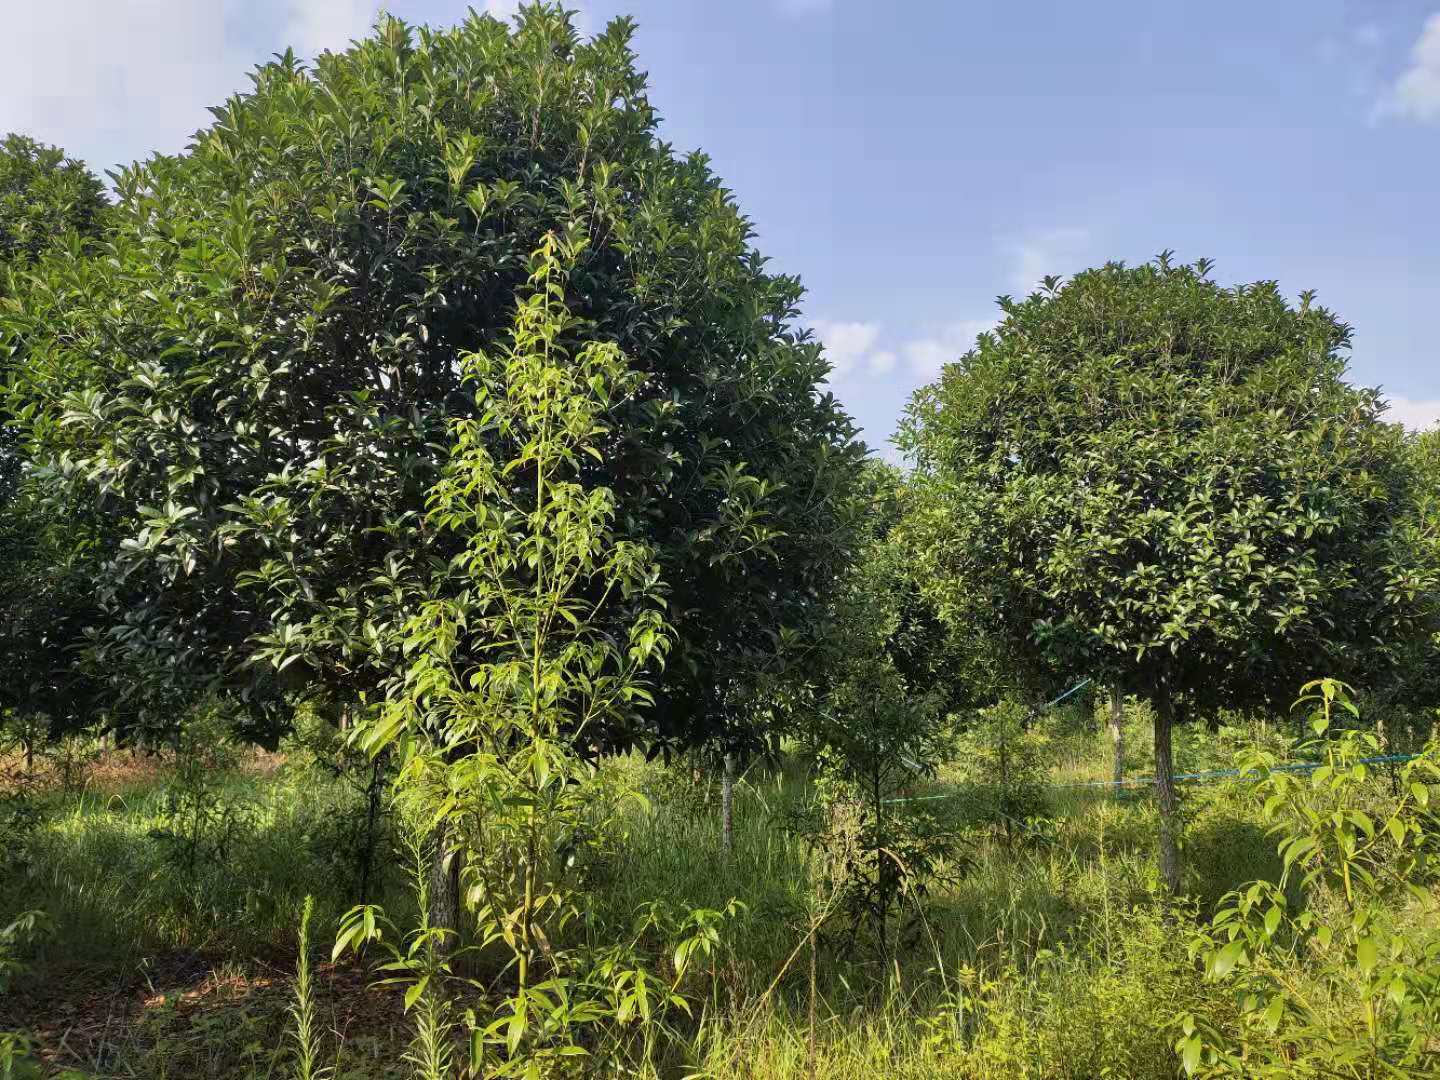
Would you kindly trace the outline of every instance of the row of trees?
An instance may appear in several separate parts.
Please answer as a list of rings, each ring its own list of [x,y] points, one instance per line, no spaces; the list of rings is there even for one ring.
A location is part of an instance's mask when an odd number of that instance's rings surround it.
[[[84,167],[19,136],[0,147],[0,357],[6,386],[0,432],[0,710],[148,736],[167,732],[191,703],[218,695],[235,705],[251,738],[274,741],[301,700],[342,724],[378,716],[443,743],[453,726],[415,704],[417,633],[452,673],[484,670],[502,633],[497,596],[534,594],[554,548],[482,566],[475,552],[498,535],[560,536],[590,514],[647,560],[612,576],[644,587],[570,581],[564,607],[598,642],[633,643],[638,594],[663,614],[663,646],[647,639],[645,690],[582,722],[552,722],[590,754],[622,746],[740,750],[796,725],[870,774],[887,766],[871,758],[926,739],[930,720],[1090,677],[1153,703],[1164,875],[1180,886],[1169,731],[1224,706],[1274,706],[1315,672],[1419,687],[1437,596],[1436,446],[1385,422],[1381,397],[1345,382],[1349,328],[1307,296],[1292,306],[1272,282],[1227,289],[1202,264],[1107,265],[1002,304],[1003,322],[913,399],[897,440],[915,466],[909,475],[867,465],[850,419],[823,386],[827,361],[797,319],[800,283],[769,271],[746,220],[701,155],[678,156],[660,140],[624,18],[584,41],[558,6],[532,5],[512,28],[484,15],[439,32],[384,19],[370,38],[307,66],[288,53],[261,68],[180,156],[152,158],[114,175],[114,203]],[[565,503],[534,494],[540,459],[505,421],[506,386],[534,384],[574,400]],[[575,358],[534,372],[466,359],[505,350]],[[545,313],[518,346],[519,314],[538,303]],[[565,280],[535,279],[537,250]],[[595,679],[568,653],[565,678]],[[445,614],[421,635],[415,613]]]

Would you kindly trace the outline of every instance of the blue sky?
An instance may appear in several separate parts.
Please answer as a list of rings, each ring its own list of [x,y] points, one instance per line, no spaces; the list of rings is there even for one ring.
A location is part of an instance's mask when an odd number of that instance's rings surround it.
[[[1168,247],[1182,258],[1214,257],[1222,280],[1277,279],[1289,294],[1311,287],[1356,328],[1353,377],[1390,393],[1398,417],[1420,426],[1440,413],[1440,0],[1292,0],[1075,4],[1035,0],[1025,5],[934,0],[583,0],[574,4],[591,30],[622,10],[639,18],[638,48],[669,138],[680,148],[704,147],[759,229],[761,247],[779,268],[800,274],[810,289],[805,315],[826,341],[838,368],[831,382],[877,446],[887,438],[908,396],[994,319],[994,297],[1113,257],[1139,262]],[[28,130],[103,168],[159,149],[176,150],[253,63],[292,42],[304,53],[341,45],[373,20],[376,0],[49,0],[7,15],[7,42],[0,46],[0,130]],[[454,0],[389,0],[389,11],[416,22],[452,23],[467,6]],[[502,15],[513,2],[489,0]]]

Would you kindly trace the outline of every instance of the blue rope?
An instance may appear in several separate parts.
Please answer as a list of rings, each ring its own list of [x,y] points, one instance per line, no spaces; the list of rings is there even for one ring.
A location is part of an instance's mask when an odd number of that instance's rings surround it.
[[[1075,686],[1047,704],[1041,707],[1040,711],[1045,711],[1061,703],[1074,695],[1092,683],[1092,678],[1086,678]]]
[[[1101,781],[1043,785],[1052,789],[1137,787],[1154,785],[1154,777],[1117,781]],[[1174,781],[1192,781],[1242,776],[1239,769],[1226,769],[1184,774],[1173,777]],[[1378,764],[1401,763],[1416,759],[1422,755],[1410,754],[1394,754],[1360,759],[1357,764]],[[882,800],[887,804],[940,800],[961,797],[965,792],[949,792],[938,794]],[[1276,766],[1270,771],[1285,772],[1296,772],[1311,771],[1325,765],[1325,762],[1302,762]],[[976,787],[984,785],[970,785]]]
[[[1154,785],[1154,777],[1115,781],[1080,782],[1047,786],[1059,788],[1085,788]],[[1240,777],[1241,771],[1237,769],[1227,769],[1175,775],[1173,781],[1204,780],[1227,777]],[[1375,764],[1398,763],[1413,760],[1421,755],[1411,754],[1394,754],[1360,759],[1356,764]],[[1302,762],[1276,766],[1270,771],[1285,772],[1295,772],[1312,771],[1323,766],[1327,762]]]
[[[1035,714],[1047,711],[1071,697],[1089,685],[1094,680],[1087,677],[1058,697],[1036,709]],[[895,798],[882,800],[882,804],[891,804],[918,801],[929,801],[957,797],[958,793],[945,794],[905,798]],[[917,773],[921,771],[921,766],[901,754],[901,761],[908,768]],[[834,720],[827,715],[827,719]]]

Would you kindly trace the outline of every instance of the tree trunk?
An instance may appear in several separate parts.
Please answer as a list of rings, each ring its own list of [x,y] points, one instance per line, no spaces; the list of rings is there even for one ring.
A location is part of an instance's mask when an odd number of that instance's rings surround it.
[[[459,853],[453,854],[448,831],[443,822],[432,830],[428,871],[429,921],[431,926],[449,931],[441,948],[441,953],[448,953],[456,943],[459,926]]]
[[[1159,861],[1161,874],[1172,895],[1178,895],[1181,887],[1181,867],[1179,847],[1179,810],[1173,771],[1172,732],[1174,721],[1174,706],[1169,687],[1161,684],[1156,690],[1152,699],[1154,710],[1155,783],[1160,822],[1159,833]]]
[[[722,846],[727,855],[733,851],[733,830],[734,758],[732,754],[726,753],[723,758],[722,791]]]
[[[370,886],[375,860],[383,797],[386,784],[385,766],[389,750],[372,759],[370,776],[366,790],[366,826],[360,855],[358,904],[367,904],[370,900]]]
[[[1113,748],[1113,781],[1117,786],[1124,780],[1124,734],[1123,730],[1124,708],[1124,693],[1118,685],[1110,689],[1110,711],[1108,726]]]

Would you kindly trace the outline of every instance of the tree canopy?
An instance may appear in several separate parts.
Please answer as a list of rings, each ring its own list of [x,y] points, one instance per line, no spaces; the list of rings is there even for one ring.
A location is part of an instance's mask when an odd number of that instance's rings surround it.
[[[1272,281],[1226,289],[1211,279],[1208,264],[1176,265],[1166,256],[1139,268],[1110,264],[1048,285],[1021,302],[1002,296],[1003,323],[914,398],[901,429],[900,444],[914,456],[929,498],[910,524],[933,591],[952,614],[982,603],[994,612],[1015,656],[1110,680],[1157,703],[1157,715],[1207,712],[1220,706],[1288,702],[1294,688],[1319,669],[1342,674],[1375,667],[1420,624],[1436,583],[1431,568],[1402,538],[1412,479],[1400,427],[1385,423],[1381,395],[1345,382],[1349,328],[1307,295],[1293,307]],[[1168,769],[1168,718],[1157,734],[1157,776]]]
[[[0,683],[0,719],[9,714],[44,715],[52,728],[73,723],[83,714],[92,683],[74,671],[75,649],[95,611],[93,597],[94,548],[87,542],[88,526],[83,517],[60,512],[23,486],[25,456],[19,426],[13,423],[2,391],[25,362],[24,342],[0,341],[0,651],[7,665]],[[107,203],[100,182],[80,163],[65,156],[64,151],[12,133],[0,140],[0,302],[23,287],[24,273],[49,250],[71,247],[78,252],[102,230]]]
[[[226,101],[184,155],[153,158],[118,175],[113,224],[95,258],[73,251],[44,259],[4,318],[7,335],[33,355],[16,398],[41,464],[68,488],[98,502],[122,537],[105,599],[113,613],[97,651],[108,667],[206,680],[212,672],[257,707],[301,686],[350,702],[385,679],[407,610],[441,586],[452,550],[423,524],[423,506],[446,454],[451,420],[476,411],[457,357],[493,345],[508,329],[532,251],[552,231],[583,250],[570,275],[568,305],[589,339],[614,343],[641,377],[640,389],[618,406],[590,478],[615,491],[618,527],[656,549],[677,641],[654,717],[661,738],[703,739],[726,677],[774,650],[778,628],[807,617],[838,553],[837,497],[861,451],[848,418],[820,385],[827,368],[818,345],[794,326],[799,282],[767,271],[747,221],[701,155],[678,156],[660,139],[623,18],[585,42],[558,6],[533,5],[512,29],[485,15],[448,30],[417,29],[386,17],[372,37],[307,67],[289,53],[253,73],[253,88]]]
[[[11,133],[0,139],[0,264],[11,265],[30,263],[67,234],[91,236],[98,232],[107,202],[102,184],[83,163],[67,157],[60,148],[41,144],[27,136]]]
[[[63,151],[18,134],[9,134],[0,139],[0,299],[10,291],[9,276],[29,266],[43,253],[74,238],[88,239],[98,233],[107,203],[100,183],[82,163],[66,157]],[[3,398],[0,398],[0,503],[13,496],[19,481],[21,461],[16,430],[6,420]],[[6,383],[19,358],[13,348],[0,348],[0,388]]]

